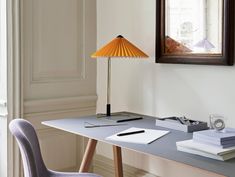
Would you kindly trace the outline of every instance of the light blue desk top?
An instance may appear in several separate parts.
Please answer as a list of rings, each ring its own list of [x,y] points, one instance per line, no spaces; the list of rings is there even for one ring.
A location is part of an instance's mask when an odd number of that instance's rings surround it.
[[[125,122],[127,125],[111,127],[84,128],[84,122],[87,122],[97,124],[102,124],[102,120],[96,118],[96,116],[86,116],[88,117],[74,118],[62,119],[58,120],[54,120],[42,122],[42,124],[65,131],[93,139],[124,148],[132,150],[149,155],[152,155],[158,157],[189,165],[200,169],[216,173],[225,176],[231,177],[235,177],[235,159],[224,162],[182,152],[177,151],[176,146],[176,142],[189,139],[191,139],[193,134],[164,128],[155,126],[155,117],[143,116],[144,119],[140,120]],[[152,129],[163,130],[170,130],[171,133],[163,137],[148,145],[127,143],[105,140],[105,138],[109,136],[124,130],[131,127],[148,128]]]

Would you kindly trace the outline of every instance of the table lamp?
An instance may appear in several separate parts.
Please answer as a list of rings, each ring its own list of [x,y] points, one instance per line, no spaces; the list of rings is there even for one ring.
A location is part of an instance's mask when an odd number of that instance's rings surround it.
[[[108,65],[107,84],[107,96],[106,113],[107,114],[103,115],[108,117],[111,116],[111,106],[110,102],[111,86],[110,88],[111,80],[111,58],[148,58],[148,55],[147,55],[131,43],[123,37],[124,36],[119,35],[109,43],[96,52],[90,57],[95,58],[100,58],[107,57],[108,59]]]

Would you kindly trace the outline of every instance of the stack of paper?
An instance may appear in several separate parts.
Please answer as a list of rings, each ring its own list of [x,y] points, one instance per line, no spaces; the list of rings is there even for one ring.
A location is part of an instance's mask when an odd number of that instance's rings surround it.
[[[223,148],[226,148],[235,146],[235,129],[229,128],[227,128],[222,131],[208,130],[196,132],[193,133],[193,140],[199,142],[216,146]]]
[[[215,159],[224,161],[235,157],[235,129],[228,128],[220,132],[218,132],[214,130],[208,130],[196,132],[193,133],[193,139],[179,142],[176,143],[177,147],[178,150],[181,151],[194,154],[203,156]]]
[[[169,131],[156,130],[152,129],[148,129],[132,127],[128,129],[113,135],[106,138],[108,140],[124,142],[132,143],[143,144],[149,144],[165,135],[169,133]],[[139,131],[140,130],[144,130],[144,133],[130,134],[131,135],[122,136],[118,136],[118,134],[122,134],[123,133]]]
[[[190,153],[207,157],[214,159],[220,160],[224,161],[235,157],[235,147],[227,148],[220,148],[213,146],[200,143],[196,142],[192,140],[188,140],[179,142],[176,143],[177,147],[177,150]]]

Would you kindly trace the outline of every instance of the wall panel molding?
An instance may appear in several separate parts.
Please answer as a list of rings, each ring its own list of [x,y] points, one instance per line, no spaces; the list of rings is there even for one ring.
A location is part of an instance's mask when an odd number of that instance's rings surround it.
[[[38,113],[53,112],[58,112],[76,109],[76,110],[93,109],[96,107],[97,96],[95,95],[93,96],[84,96],[76,97],[56,98],[49,99],[35,100],[29,100],[24,102],[24,113],[26,114],[30,114],[34,113],[34,114]]]
[[[41,124],[42,121],[66,118],[75,118],[83,116],[95,114],[97,97],[96,94],[96,60],[91,60],[90,55],[96,48],[96,1],[92,0],[25,0],[20,2],[20,7],[21,15],[20,19],[21,33],[21,49],[22,63],[21,67],[23,80],[22,87],[22,107],[23,113],[22,117],[32,123],[38,133],[42,151],[45,157],[45,163],[54,170],[73,170],[78,169],[85,146],[85,142],[84,138],[48,127]]]
[[[49,128],[47,127],[42,125],[41,122],[43,121],[56,119],[61,118],[65,118],[78,117],[88,115],[92,115],[96,113],[96,106],[97,96],[83,96],[79,97],[73,97],[63,98],[51,99],[37,100],[25,101],[24,104],[24,108],[25,112],[24,114],[24,118],[33,123],[36,128],[36,129]]]
[[[22,22],[21,31],[22,51],[24,83],[24,99],[28,100],[53,98],[86,95],[96,95],[96,60],[92,60],[90,56],[96,49],[96,2],[92,0],[49,0],[24,0],[21,5],[22,11],[21,24]]]
[[[84,22],[85,18],[85,0],[78,1],[76,0],[69,1],[57,0],[48,1],[32,0],[31,19],[30,27],[32,31],[31,40],[32,47],[30,65],[31,65],[30,74],[31,77],[30,84],[40,83],[65,82],[85,79],[85,49],[84,45],[86,40],[84,36],[85,30]],[[59,3],[61,5],[54,6],[55,3]]]

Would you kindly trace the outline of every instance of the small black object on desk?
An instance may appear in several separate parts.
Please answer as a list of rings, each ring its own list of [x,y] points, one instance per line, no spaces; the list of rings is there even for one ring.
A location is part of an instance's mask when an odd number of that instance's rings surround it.
[[[103,114],[97,114],[97,118],[106,118],[104,119],[108,120],[118,123],[132,121],[140,120],[143,119],[143,116],[131,114],[125,113],[112,113],[112,115],[111,116],[107,116]]]
[[[138,131],[128,132],[117,134],[117,136],[123,136],[136,134],[143,133],[146,131],[144,130],[140,130]]]
[[[143,117],[131,117],[129,118],[128,118],[116,120],[117,123],[125,122],[129,121],[133,121],[143,119]]]

